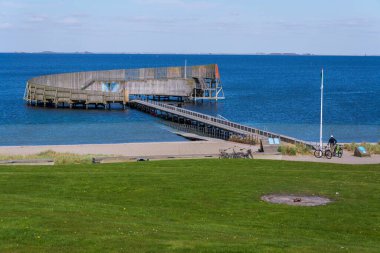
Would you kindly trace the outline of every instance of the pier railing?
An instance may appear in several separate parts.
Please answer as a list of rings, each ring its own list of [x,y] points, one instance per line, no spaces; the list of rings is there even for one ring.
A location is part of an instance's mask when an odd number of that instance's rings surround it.
[[[311,146],[311,143],[291,137],[271,132],[258,129],[253,127],[247,126],[241,124],[226,120],[215,117],[201,113],[170,105],[161,102],[153,101],[133,100],[132,103],[136,103],[157,109],[163,111],[182,116],[217,127],[241,134],[248,135],[259,135],[264,137],[275,138],[279,138],[283,141],[287,143],[297,144],[301,144]]]

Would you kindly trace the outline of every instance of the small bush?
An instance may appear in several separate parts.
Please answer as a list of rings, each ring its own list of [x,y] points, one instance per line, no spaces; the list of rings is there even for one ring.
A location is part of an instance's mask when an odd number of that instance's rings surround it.
[[[289,150],[289,155],[293,156],[297,155],[297,149],[294,147],[290,147]]]
[[[293,156],[297,155],[297,151],[295,147],[294,146],[284,145],[278,147],[278,151],[283,155],[289,155]]]
[[[295,145],[282,145],[278,147],[278,152],[279,152],[283,155],[288,155],[292,156],[301,155],[305,155],[310,154],[310,149],[305,145],[297,144]]]
[[[252,145],[256,145],[257,143],[256,139],[248,137],[244,137],[233,135],[229,137],[228,141],[236,142],[239,143]]]
[[[53,159],[55,164],[88,164],[92,163],[92,157],[95,155],[83,155],[68,153],[61,153],[50,150],[49,150],[38,153],[39,154],[25,155],[4,156],[0,156],[0,160],[9,160],[30,159]]]
[[[311,149],[305,145],[301,144],[296,144],[297,155],[298,154],[303,155],[307,155],[311,153]]]

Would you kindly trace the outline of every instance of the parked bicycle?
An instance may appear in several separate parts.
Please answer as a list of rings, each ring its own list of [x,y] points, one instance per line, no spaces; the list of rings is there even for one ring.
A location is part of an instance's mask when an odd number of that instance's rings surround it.
[[[241,151],[235,151],[236,146],[231,148],[220,150],[219,158],[222,159],[236,159],[240,158],[249,159],[253,159],[252,149],[247,149],[243,148],[239,150]],[[232,149],[231,153],[227,151],[231,150]],[[243,151],[246,150],[245,152]]]
[[[332,152],[332,156],[341,158],[343,155],[343,147],[340,145],[336,145],[336,146],[333,153]]]
[[[222,159],[228,159],[233,158],[229,156],[231,155],[226,151],[228,150],[220,150],[219,156],[219,160],[220,159],[224,158]]]
[[[320,146],[318,146],[315,148],[314,155],[316,158],[320,158],[324,156],[328,159],[331,159],[332,157],[332,153],[329,147],[328,146],[324,146],[321,150]]]

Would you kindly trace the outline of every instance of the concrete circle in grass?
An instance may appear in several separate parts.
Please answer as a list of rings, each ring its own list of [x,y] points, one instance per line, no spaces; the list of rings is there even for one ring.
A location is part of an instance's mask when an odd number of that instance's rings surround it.
[[[325,205],[331,202],[331,200],[325,197],[315,196],[292,195],[277,194],[272,194],[268,195],[265,195],[261,197],[262,200],[267,202],[279,204],[284,204],[296,206],[314,206]]]

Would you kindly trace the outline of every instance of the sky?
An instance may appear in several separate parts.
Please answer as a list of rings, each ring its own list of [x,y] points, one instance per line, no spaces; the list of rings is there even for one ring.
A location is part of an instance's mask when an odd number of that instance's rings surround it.
[[[380,55],[380,0],[217,0],[54,0],[0,0],[0,52],[37,52],[41,51],[74,52],[82,51],[113,53],[121,52],[132,53],[215,53],[238,54],[273,53],[306,53],[330,55]]]

